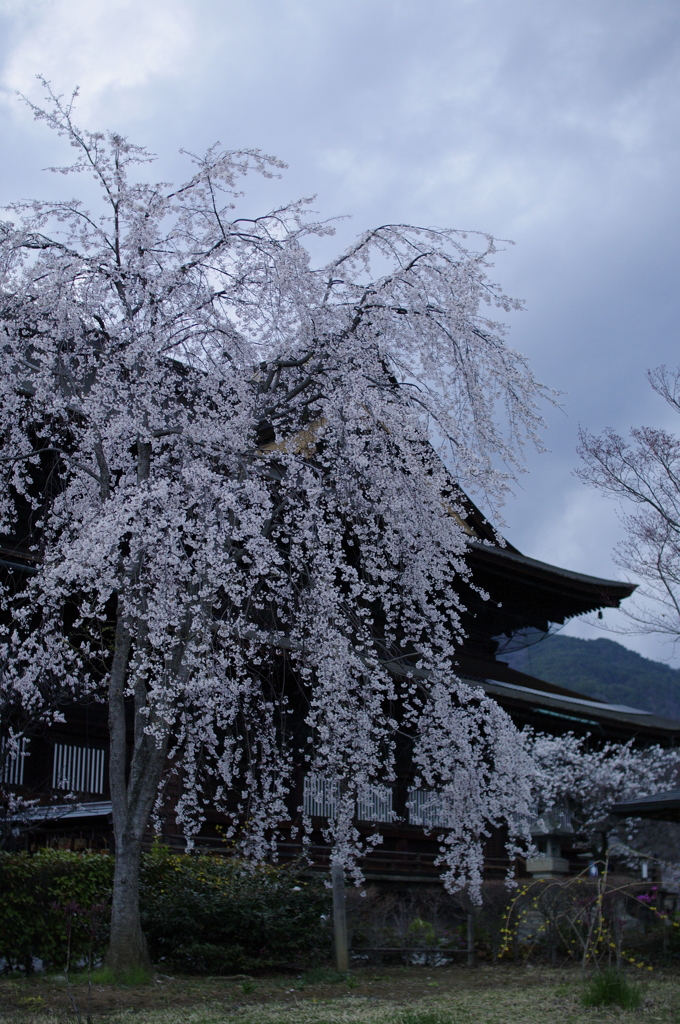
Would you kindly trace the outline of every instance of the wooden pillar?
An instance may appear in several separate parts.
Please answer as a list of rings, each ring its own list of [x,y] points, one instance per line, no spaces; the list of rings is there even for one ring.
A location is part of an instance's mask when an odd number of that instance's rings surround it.
[[[467,965],[470,967],[474,967],[475,963],[474,928],[474,917],[473,913],[468,913],[467,918]]]
[[[343,864],[334,858],[331,863],[332,888],[333,896],[333,914],[336,960],[336,966],[339,973],[346,974],[349,969],[349,956],[347,936],[345,889],[345,880]]]

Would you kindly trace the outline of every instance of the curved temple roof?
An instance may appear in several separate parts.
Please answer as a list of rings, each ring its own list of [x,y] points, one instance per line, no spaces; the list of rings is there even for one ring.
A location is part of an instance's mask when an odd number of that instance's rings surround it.
[[[610,808],[611,813],[618,816],[631,817],[642,817],[665,821],[680,822],[680,788],[663,792],[629,801],[616,804]]]
[[[527,557],[509,545],[503,548],[497,543],[470,540],[468,544],[469,558],[476,584],[489,592],[501,608],[507,599],[510,603],[506,613],[513,621],[510,629],[498,629],[496,633],[513,631],[526,625],[545,630],[547,623],[563,623],[571,617],[604,608],[619,607],[621,601],[633,593],[636,584],[610,580],[578,573]],[[528,620],[520,624],[515,620],[525,616]]]

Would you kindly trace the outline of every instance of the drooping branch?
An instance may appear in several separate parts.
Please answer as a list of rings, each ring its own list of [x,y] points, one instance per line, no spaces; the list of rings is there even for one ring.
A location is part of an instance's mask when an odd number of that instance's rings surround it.
[[[117,852],[115,963],[124,959],[126,928],[140,957],[139,913],[124,895],[138,884],[138,851],[169,758],[181,793],[175,810],[189,840],[201,826],[207,794],[225,811],[244,852],[261,859],[271,852],[298,771],[329,777],[342,796],[326,830],[337,858],[353,871],[365,846],[353,819],[357,796],[364,786],[392,784],[398,738],[411,737],[415,772],[453,808],[440,862],[450,887],[479,883],[484,835],[493,824],[516,832],[527,802],[527,760],[511,722],[492,701],[460,684],[452,670],[462,634],[462,593],[468,582],[462,489],[470,486],[500,502],[508,479],[497,465],[520,465],[522,442],[535,440],[542,421],[536,404],[547,395],[522,358],[505,346],[503,327],[482,314],[482,302],[507,310],[515,305],[486,277],[494,240],[471,252],[456,232],[389,224],[368,232],[326,267],[314,268],[305,241],[330,230],[307,216],[305,200],[254,215],[235,186],[250,169],[267,176],[280,164],[254,151],[209,150],[179,187],[134,176],[150,154],[114,133],[87,133],[74,124],[72,107],[53,95],[48,112],[32,109],[79,154],[68,171],[92,173],[101,190],[99,207],[43,201],[13,208],[20,222],[0,233],[3,357],[0,367],[0,466],[7,485],[0,494],[0,521],[13,530],[28,510],[39,555],[29,594],[1,594],[2,612],[13,625],[6,654],[14,667],[0,685],[37,702],[48,671],[69,694],[96,693],[110,705],[112,799]],[[43,452],[59,466],[58,480],[39,464]]]

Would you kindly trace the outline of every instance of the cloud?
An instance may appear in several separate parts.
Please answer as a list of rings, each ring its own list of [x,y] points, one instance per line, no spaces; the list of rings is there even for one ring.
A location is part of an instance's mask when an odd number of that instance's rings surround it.
[[[194,19],[190,6],[180,0],[47,0],[27,5],[20,1],[3,4],[2,13],[13,23],[15,43],[2,70],[2,83],[6,90],[17,90],[32,97],[36,95],[35,75],[39,73],[52,82],[55,90],[69,93],[76,84],[81,88],[80,113],[85,117],[97,116],[114,106],[118,114],[127,107],[150,101],[143,90],[165,79],[183,75],[195,42]]]
[[[527,301],[527,312],[513,317],[510,343],[528,356],[538,377],[564,393],[564,413],[549,412],[548,455],[529,458],[530,471],[505,509],[509,538],[528,554],[572,569],[608,576],[618,572],[609,557],[620,531],[614,508],[573,480],[578,423],[598,433],[608,424],[624,432],[634,423],[676,424],[643,379],[645,367],[678,362],[680,223],[678,118],[680,114],[680,7],[676,0],[478,0],[323,0],[16,0],[0,0],[0,129],[9,159],[0,163],[0,202],[58,187],[60,181],[41,179],[37,169],[66,160],[63,143],[30,120],[11,92],[17,88],[39,99],[34,73],[42,72],[64,93],[81,84],[80,120],[91,127],[113,127],[161,154],[158,175],[172,181],[188,171],[174,154],[181,145],[198,151],[220,137],[226,146],[259,146],[291,164],[282,181],[253,182],[247,199],[253,212],[300,195],[318,194],[319,215],[350,214],[333,240],[322,239],[315,248],[326,256],[371,224],[397,220],[489,231],[518,245],[497,256],[492,278]]]
[[[533,526],[526,530],[527,538],[531,548],[525,552],[538,559],[591,575],[620,579],[620,572],[614,565],[611,554],[612,538],[618,531],[619,526],[615,505],[596,492],[572,478],[570,489],[561,489],[556,501],[547,491],[541,510],[543,514],[536,516]]]

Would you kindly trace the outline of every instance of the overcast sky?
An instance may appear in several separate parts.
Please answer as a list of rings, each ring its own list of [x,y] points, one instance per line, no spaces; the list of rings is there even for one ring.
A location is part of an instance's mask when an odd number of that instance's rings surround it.
[[[645,368],[680,362],[679,219],[680,3],[671,0],[229,0],[0,0],[0,202],[46,193],[56,185],[40,168],[65,160],[64,144],[35,122],[14,91],[42,97],[34,75],[44,74],[59,92],[81,86],[80,119],[90,128],[113,128],[159,153],[163,177],[184,176],[180,147],[198,151],[218,139],[228,148],[257,147],[281,157],[290,166],[282,180],[257,189],[261,205],[314,193],[321,215],[350,214],[339,226],[338,246],[365,227],[388,221],[479,229],[516,242],[497,257],[495,276],[510,294],[526,299],[526,311],[512,316],[510,343],[528,356],[541,380],[564,393],[561,410],[548,410],[547,453],[533,457],[505,512],[507,537],[526,554],[578,571],[619,578],[610,553],[619,533],[615,507],[573,478],[578,424],[593,430],[644,423],[680,429],[645,381]],[[648,656],[680,663],[668,646],[652,638],[620,639]],[[607,635],[581,622],[566,627],[573,636]]]

